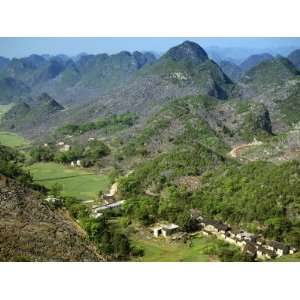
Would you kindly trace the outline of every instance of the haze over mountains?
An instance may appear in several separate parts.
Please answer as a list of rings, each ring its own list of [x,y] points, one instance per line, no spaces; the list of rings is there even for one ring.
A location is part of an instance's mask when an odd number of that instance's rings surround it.
[[[36,131],[42,131],[71,121],[75,122],[93,119],[108,112],[115,113],[134,111],[146,116],[157,110],[164,103],[174,98],[200,94],[212,96],[224,100],[235,96],[250,98],[260,93],[261,77],[267,85],[283,84],[288,79],[297,78],[297,71],[282,58],[275,58],[267,53],[252,55],[238,66],[232,62],[226,61],[220,62],[220,66],[209,58],[205,50],[195,43],[187,41],[172,48],[158,59],[150,52],[141,53],[136,51],[132,53],[124,51],[114,55],[101,54],[97,55],[89,55],[81,54],[75,60],[63,55],[49,57],[34,55],[19,59],[8,60],[2,57],[0,67],[0,103],[5,104],[12,102],[23,102],[28,104],[39,97],[43,93],[47,93],[56,101],[67,109],[56,114],[51,113],[43,122],[34,121],[35,126],[26,124],[24,115],[20,121],[17,113],[8,115],[10,121],[4,122],[5,128],[15,128],[31,135]],[[288,58],[297,65],[297,50]],[[37,110],[34,114],[39,119],[43,113]]]

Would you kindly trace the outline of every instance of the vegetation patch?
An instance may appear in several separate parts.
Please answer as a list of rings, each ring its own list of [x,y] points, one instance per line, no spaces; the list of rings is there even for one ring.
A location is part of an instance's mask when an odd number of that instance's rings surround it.
[[[57,133],[61,135],[78,135],[94,130],[104,130],[108,132],[114,132],[134,125],[138,117],[135,113],[124,113],[126,114],[114,115],[109,115],[103,118],[99,118],[94,122],[85,123],[77,125],[78,124],[69,124],[62,127],[57,130]]]
[[[231,224],[247,225],[251,224],[249,230],[258,234],[262,234],[267,238],[285,242],[299,248],[300,242],[300,225],[299,221],[300,211],[300,191],[299,187],[300,173],[300,166],[299,162],[293,161],[277,165],[261,161],[257,161],[240,166],[231,166],[211,172],[205,174],[202,179],[202,186],[199,191],[193,194],[191,202],[193,207],[198,207],[206,215],[226,221]]]

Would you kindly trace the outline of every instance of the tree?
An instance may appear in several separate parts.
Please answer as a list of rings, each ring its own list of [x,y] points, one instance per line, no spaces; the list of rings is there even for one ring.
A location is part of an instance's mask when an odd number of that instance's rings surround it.
[[[30,154],[32,162],[48,161],[52,161],[54,158],[54,150],[51,148],[49,147],[39,146],[31,149]]]
[[[184,231],[190,231],[192,228],[192,221],[190,213],[186,210],[184,211],[183,211],[177,215],[176,222]]]
[[[130,254],[131,246],[130,248],[130,243],[126,235],[121,233],[115,232],[114,232],[112,241],[113,247],[114,256],[117,258],[125,258]]]
[[[100,141],[95,140],[90,142],[89,143],[85,150],[84,155],[87,158],[91,159],[96,160],[105,156],[109,154],[110,152],[110,150],[108,146],[102,142]]]
[[[60,197],[61,195],[62,189],[63,191],[63,186],[61,184],[57,183],[55,183],[55,184],[51,186],[49,193],[51,195],[56,198]]]

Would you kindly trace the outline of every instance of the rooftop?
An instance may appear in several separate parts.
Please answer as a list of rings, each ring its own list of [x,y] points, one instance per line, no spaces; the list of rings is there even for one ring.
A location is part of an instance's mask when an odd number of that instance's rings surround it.
[[[115,208],[120,206],[124,204],[125,200],[123,200],[110,204],[101,206],[95,209],[96,212],[102,210],[104,210],[110,208]]]
[[[207,225],[211,225],[218,229],[219,230],[225,230],[225,231],[229,229],[230,227],[227,225],[219,221],[213,220],[206,218],[202,218],[201,222],[202,222]]]
[[[167,225],[162,225],[162,228],[165,229],[174,229],[179,228],[179,226],[175,224],[165,224]]]
[[[276,254],[272,251],[260,246],[258,247],[258,251],[260,251],[264,254],[266,254],[270,256],[271,257],[276,256]]]
[[[271,241],[270,240],[269,245],[273,247],[273,248],[285,250],[289,248],[290,247],[282,243],[275,241]]]

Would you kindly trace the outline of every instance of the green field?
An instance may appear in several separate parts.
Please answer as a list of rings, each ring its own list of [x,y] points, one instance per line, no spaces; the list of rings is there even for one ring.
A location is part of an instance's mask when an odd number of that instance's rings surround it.
[[[20,147],[28,145],[29,143],[27,140],[20,136],[14,133],[6,132],[1,132],[0,130],[0,144],[11,147]]]
[[[163,238],[156,239],[156,238],[139,237],[135,236],[133,239],[133,244],[140,247],[144,250],[144,256],[138,259],[138,261],[147,262],[201,262],[218,261],[217,257],[210,256],[204,253],[204,249],[208,246],[215,242],[215,240],[211,238],[205,237],[201,237],[193,238],[192,243],[187,242],[186,244],[181,241],[170,241]]]
[[[61,184],[63,188],[62,194],[66,196],[70,196],[75,197],[79,199],[85,200],[96,199],[99,190],[106,190],[109,185],[109,180],[107,176],[103,175],[97,175],[91,172],[86,171],[81,169],[70,168],[60,164],[52,163],[37,163],[30,166],[29,169],[36,183],[43,185],[49,188],[56,183]]]

